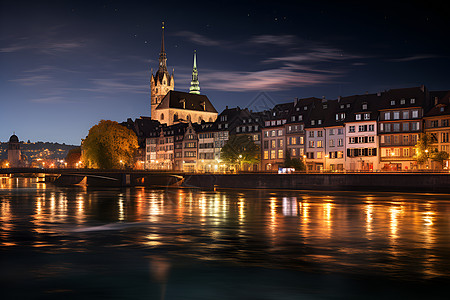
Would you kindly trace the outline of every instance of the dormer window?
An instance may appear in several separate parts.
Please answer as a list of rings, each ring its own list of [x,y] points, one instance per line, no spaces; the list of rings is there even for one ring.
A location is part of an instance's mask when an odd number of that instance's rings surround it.
[[[296,111],[299,111],[301,109],[298,107],[297,106]]]
[[[355,119],[357,120],[361,120],[361,114],[356,114]]]
[[[321,125],[322,124],[322,120],[318,120],[318,125]]]
[[[299,121],[302,121],[302,115],[299,115],[298,118]]]
[[[291,119],[291,121],[295,121],[296,117],[295,119],[295,116],[292,116]]]
[[[364,113],[364,120],[369,120],[370,118],[370,113]]]
[[[344,104],[341,104],[340,107],[340,109],[344,109],[345,105],[344,107]]]
[[[206,103],[204,101],[199,104],[202,106],[204,112],[205,110],[206,112]]]
[[[411,98],[410,101],[411,104],[414,104],[415,102],[415,98]]]
[[[351,105],[348,103],[347,105],[346,103],[346,108],[350,108]]]
[[[444,107],[442,107],[444,106],[440,107],[440,112],[444,112]]]
[[[363,103],[362,106],[362,110],[367,110],[367,103]]]
[[[403,105],[405,104],[405,100],[403,97],[400,101],[400,104]]]
[[[311,120],[311,125],[315,125],[315,120]]]
[[[276,116],[276,112],[273,112],[273,116]]]
[[[185,109],[185,101],[186,103],[185,99],[181,99],[180,101],[181,105],[182,103],[183,109]]]
[[[246,120],[244,119],[242,120],[245,125],[246,121]]]
[[[336,116],[336,121],[339,121],[345,119],[345,113],[337,113]]]
[[[304,110],[306,111],[307,110],[307,106],[304,106]]]
[[[327,109],[327,104],[323,104],[323,109]]]
[[[390,105],[393,105],[391,106],[395,105],[395,100],[391,100],[390,103]]]

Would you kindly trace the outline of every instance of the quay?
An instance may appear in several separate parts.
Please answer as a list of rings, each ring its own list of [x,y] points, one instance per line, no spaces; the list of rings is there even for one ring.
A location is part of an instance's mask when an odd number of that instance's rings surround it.
[[[222,189],[271,189],[304,190],[387,191],[412,192],[435,192],[450,193],[450,173],[407,172],[385,173],[294,173],[290,174],[262,173],[217,174],[213,173],[189,173],[165,171],[131,170],[60,169],[20,168],[12,168],[8,169],[0,169],[0,174],[11,176],[39,177],[39,182],[50,182],[59,186],[68,186],[78,184],[96,187],[122,187],[137,186],[160,187],[196,188],[209,190]]]

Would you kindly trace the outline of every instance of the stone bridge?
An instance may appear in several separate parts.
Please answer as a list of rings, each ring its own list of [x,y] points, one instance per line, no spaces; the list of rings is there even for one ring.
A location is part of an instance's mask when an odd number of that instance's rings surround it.
[[[180,186],[184,180],[184,174],[177,172],[151,171],[135,170],[99,170],[91,169],[49,168],[45,169],[41,168],[8,168],[4,169],[0,169],[0,174],[15,176],[34,177],[40,178],[46,182],[52,182],[56,185],[61,186],[66,186],[80,184],[91,186],[106,187],[142,186]]]

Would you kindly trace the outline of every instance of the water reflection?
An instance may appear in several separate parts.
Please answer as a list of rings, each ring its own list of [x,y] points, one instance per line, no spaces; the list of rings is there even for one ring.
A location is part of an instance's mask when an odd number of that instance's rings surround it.
[[[398,195],[382,193],[368,196],[360,193],[346,192],[274,192],[257,191],[239,192],[235,191],[215,192],[188,190],[155,190],[140,188],[97,190],[81,188],[57,188],[49,186],[43,187],[34,181],[21,182],[9,177],[0,188],[0,237],[1,247],[33,247],[37,252],[60,253],[76,251],[89,251],[93,248],[107,246],[112,249],[119,247],[140,247],[145,251],[157,251],[165,254],[165,258],[153,257],[150,262],[152,275],[163,283],[171,262],[181,258],[204,260],[231,261],[235,263],[271,267],[333,271],[356,273],[378,273],[393,276],[408,276],[424,278],[448,275],[447,270],[450,266],[450,258],[446,254],[450,249],[450,204],[447,200],[448,195],[428,195],[414,194]]]

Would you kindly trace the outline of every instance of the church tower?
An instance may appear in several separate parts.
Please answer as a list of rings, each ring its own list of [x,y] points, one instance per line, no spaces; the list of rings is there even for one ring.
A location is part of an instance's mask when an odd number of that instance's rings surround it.
[[[192,75],[192,79],[190,89],[190,93],[195,94],[200,94],[200,88],[198,78],[198,73],[196,61],[196,51],[194,51],[194,58]]]
[[[160,118],[154,114],[156,114],[155,110],[156,108],[167,93],[174,90],[174,74],[170,75],[167,70],[167,66],[166,61],[167,61],[164,44],[164,21],[162,24],[162,30],[161,51],[159,57],[159,67],[154,76],[152,71],[150,82],[151,88],[151,118],[156,120]]]
[[[21,166],[21,156],[20,143],[18,137],[14,134],[10,137],[8,145],[8,156],[9,166],[12,167],[17,167]]]

